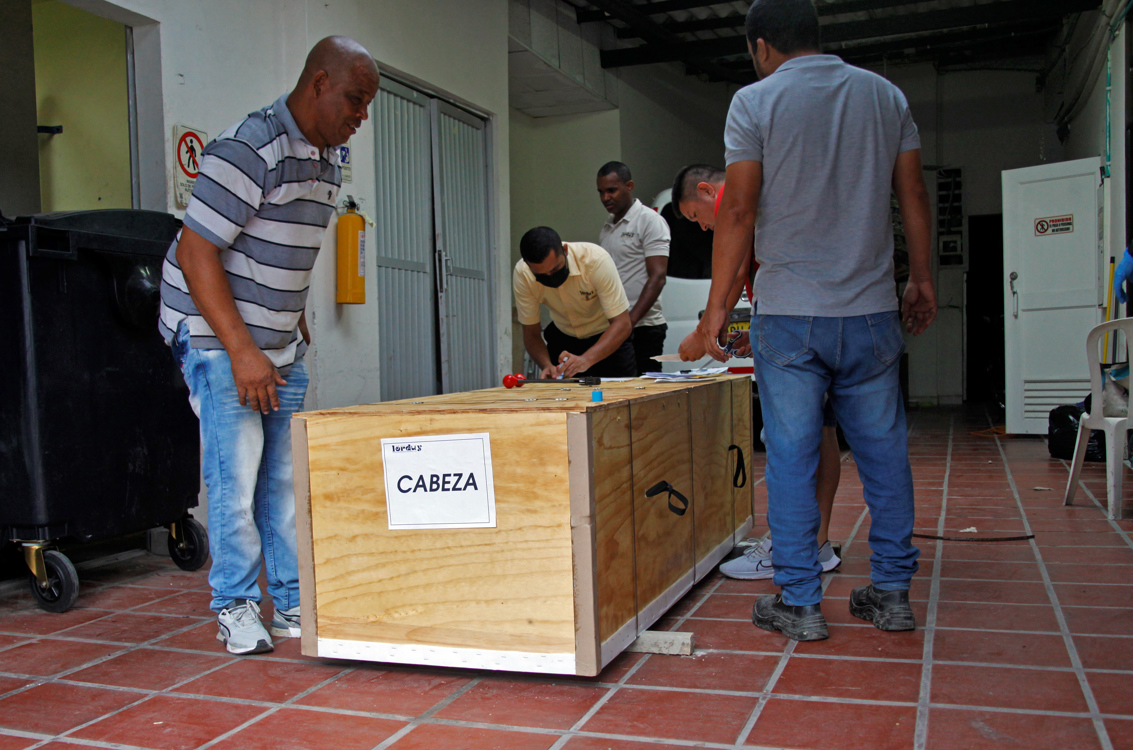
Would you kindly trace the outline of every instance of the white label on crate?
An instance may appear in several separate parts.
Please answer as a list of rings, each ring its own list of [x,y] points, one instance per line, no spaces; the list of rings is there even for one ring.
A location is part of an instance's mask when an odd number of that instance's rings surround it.
[[[389,529],[473,528],[496,527],[496,519],[489,433],[464,434],[382,439],[384,474]]]
[[[358,232],[358,276],[364,278],[366,274],[365,273],[365,228],[364,228]]]

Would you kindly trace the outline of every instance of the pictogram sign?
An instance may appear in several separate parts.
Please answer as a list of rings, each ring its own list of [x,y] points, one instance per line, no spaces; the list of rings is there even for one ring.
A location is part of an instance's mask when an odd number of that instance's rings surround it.
[[[200,169],[200,163],[208,134],[198,129],[179,125],[174,127],[174,156],[177,164],[174,176],[174,188],[176,203],[181,206],[187,206]]]

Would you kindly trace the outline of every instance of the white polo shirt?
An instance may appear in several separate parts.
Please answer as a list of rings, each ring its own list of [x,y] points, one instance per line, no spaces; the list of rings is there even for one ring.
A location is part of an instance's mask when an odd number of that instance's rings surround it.
[[[621,220],[615,223],[612,214],[603,227],[599,236],[599,243],[613,258],[629,301],[630,309],[635,306],[647,281],[646,257],[669,256],[671,235],[667,222],[656,212],[636,199]],[[654,326],[664,324],[661,294],[650,309],[638,322],[637,326]]]

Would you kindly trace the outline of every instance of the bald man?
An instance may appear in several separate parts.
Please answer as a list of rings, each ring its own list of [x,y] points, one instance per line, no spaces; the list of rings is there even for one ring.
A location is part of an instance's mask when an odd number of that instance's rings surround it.
[[[179,235],[169,249],[163,267],[159,326],[189,387],[189,400],[200,421],[203,475],[208,490],[212,609],[218,613],[218,639],[235,655],[272,651],[272,636],[300,636],[300,619],[290,432],[290,416],[302,408],[308,378],[303,356],[310,341],[304,313],[311,271],[329,221],[334,214],[341,178],[337,148],[359,129],[378,90],[379,71],[370,53],[347,37],[327,37],[313,46],[295,89],[226,130],[202,151],[199,174]],[[263,558],[274,611],[269,634],[260,618],[258,576]]]

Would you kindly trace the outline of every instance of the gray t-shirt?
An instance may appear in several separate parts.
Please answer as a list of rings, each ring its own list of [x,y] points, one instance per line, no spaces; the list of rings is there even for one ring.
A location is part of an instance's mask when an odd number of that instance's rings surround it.
[[[918,134],[903,93],[886,79],[825,54],[792,58],[765,79],[741,89],[733,98],[725,130],[726,164],[756,160],[764,165],[756,228],[755,255],[760,265],[753,289],[760,314],[846,317],[898,310],[894,278],[891,185],[897,154],[921,147]]]

